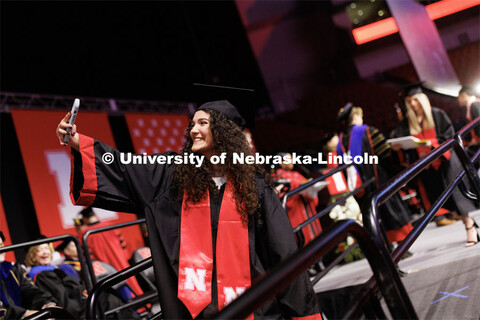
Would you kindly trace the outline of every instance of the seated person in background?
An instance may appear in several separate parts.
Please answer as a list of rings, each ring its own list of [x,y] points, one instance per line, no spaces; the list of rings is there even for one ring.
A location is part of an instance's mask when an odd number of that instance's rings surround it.
[[[63,263],[71,266],[77,273],[80,277],[81,268],[81,265],[78,256],[77,249],[75,245],[74,241],[68,239],[63,241],[60,245],[56,247],[56,251],[62,253],[65,259],[64,259]]]
[[[33,246],[28,249],[26,259],[26,263],[31,269],[28,275],[38,287],[48,292],[55,297],[57,304],[65,309],[78,318],[84,318],[85,304],[87,293],[80,281],[76,272],[71,266],[64,264],[57,267],[51,264],[53,248],[47,243]]]
[[[114,230],[97,233],[88,238],[88,243],[92,259],[101,261],[109,264],[119,271],[129,267],[128,258],[125,248],[125,242],[122,235],[118,229]],[[82,217],[82,224],[76,228],[80,238],[89,230],[95,229],[112,225],[112,223],[107,221],[101,222],[100,220],[91,207],[85,207],[80,213]],[[137,295],[143,294],[143,292],[135,278],[132,277],[126,280],[128,284]]]
[[[19,264],[14,264],[5,260],[5,253],[1,253],[0,258],[0,319],[21,319],[29,316],[41,309],[49,307],[56,306],[56,300],[52,295],[34,285],[30,279],[26,277],[26,270]],[[0,231],[0,247],[3,247],[5,239],[3,232]],[[1,314],[3,310],[6,314]]]
[[[310,218],[316,214],[316,206],[318,202],[317,197],[318,189],[316,189],[312,186],[301,193],[287,199],[286,207],[286,211],[293,228]],[[281,164],[281,168],[276,171],[273,175],[275,181],[288,181],[290,185],[290,189],[286,191],[280,190],[280,199],[284,196],[286,192],[295,189],[308,182],[309,180],[307,179],[298,172],[293,170],[294,165],[290,160],[288,164],[285,162]],[[301,229],[304,237],[304,244],[306,244],[312,240],[321,233],[322,229],[318,219]],[[278,155],[292,159],[290,153],[282,153]],[[281,190],[284,187],[280,187]]]
[[[76,271],[80,278],[81,272],[81,264],[79,260],[78,255],[77,248],[72,240],[68,240],[63,241],[55,250],[61,252],[64,256],[64,264],[69,265]],[[133,295],[129,288],[126,286],[122,286],[117,292],[119,296],[124,300],[122,301],[127,301],[131,299]],[[93,261],[97,263],[100,261]],[[94,264],[94,270],[96,271]],[[112,300],[110,304],[114,302],[112,302]],[[97,274],[97,272],[94,273]]]

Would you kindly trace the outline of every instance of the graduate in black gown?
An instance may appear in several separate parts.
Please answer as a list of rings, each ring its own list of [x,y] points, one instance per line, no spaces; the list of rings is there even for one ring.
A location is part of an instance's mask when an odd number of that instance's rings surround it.
[[[362,108],[353,106],[353,104],[349,103],[339,110],[338,120],[343,122],[347,125],[347,129],[339,137],[339,142],[337,146],[337,155],[343,155],[349,153],[352,157],[366,153],[369,155],[376,155],[378,158],[378,165],[373,164],[354,165],[364,183],[373,177],[375,178],[375,182],[366,188],[367,195],[386,182],[389,178],[388,172],[391,171],[390,164],[390,147],[382,133],[373,126],[369,126],[363,123],[363,112]],[[386,230],[387,237],[390,242],[397,242],[403,240],[408,233],[412,230],[408,209],[397,194],[396,194],[380,207],[380,216],[382,224]],[[363,199],[359,199],[360,204],[368,198],[365,195]]]
[[[232,163],[233,152],[251,154],[251,150],[242,132],[245,122],[233,105],[226,100],[204,103],[196,112],[185,132],[185,144],[181,155],[204,157],[204,161],[184,164],[121,164],[119,151],[94,139],[77,133],[74,126],[69,143],[72,148],[73,160],[71,194],[75,204],[90,205],[110,210],[143,214],[147,222],[150,243],[163,317],[167,319],[184,319],[207,316],[222,308],[249,287],[254,279],[296,251],[296,244],[289,221],[274,190],[266,181],[267,175],[254,165]],[[273,300],[261,307],[249,318],[299,318],[320,319],[316,296],[305,272]],[[57,126],[57,135],[62,143],[70,113]],[[115,159],[112,164],[104,164],[101,156],[107,152],[112,153]],[[214,165],[209,161],[225,152],[225,164]],[[164,156],[175,156],[174,152],[167,152]]]
[[[405,150],[400,154],[407,166],[422,158],[432,150],[437,147],[446,140],[453,138],[455,132],[452,124],[447,114],[442,110],[431,106],[428,98],[422,90],[421,86],[416,85],[406,88],[405,97],[405,103],[407,110],[405,118],[396,128],[394,132],[395,137],[400,137],[412,135],[427,142],[415,149]],[[449,182],[453,180],[462,168],[458,158],[454,152],[447,152],[429,167],[418,175],[416,181],[418,190],[427,211],[430,207],[439,196]],[[468,216],[469,212],[476,210],[475,204],[471,201],[466,199],[461,193],[458,188],[455,188],[452,195],[446,205],[451,210],[456,210],[459,214],[467,229],[467,242],[466,246],[470,246],[478,242],[478,234],[474,228],[475,222]],[[396,149],[400,148],[394,145],[392,148]]]

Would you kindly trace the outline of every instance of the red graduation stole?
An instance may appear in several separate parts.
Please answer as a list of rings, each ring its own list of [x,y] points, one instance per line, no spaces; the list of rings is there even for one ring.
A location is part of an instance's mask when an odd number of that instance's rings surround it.
[[[419,133],[413,136],[422,140],[430,140],[433,148],[437,148],[439,145],[436,134],[435,127],[429,129],[425,129],[424,122],[422,121],[423,132]],[[428,154],[432,150],[431,147],[420,147],[416,148],[419,158],[422,158]],[[441,157],[434,161],[431,165],[435,170],[438,170],[442,163]],[[450,151],[446,151],[443,155],[447,161],[450,157]]]
[[[211,291],[212,285],[213,259],[211,224],[210,202],[208,190],[207,195],[200,202],[186,206],[186,194],[183,198],[181,217],[178,291],[178,297],[186,306],[194,319],[204,308],[210,304],[212,295]],[[248,227],[243,225],[233,197],[233,191],[231,183],[227,182],[219,215],[216,246],[216,261],[218,301],[219,310],[224,307],[251,286]],[[253,319],[253,314],[248,317]]]

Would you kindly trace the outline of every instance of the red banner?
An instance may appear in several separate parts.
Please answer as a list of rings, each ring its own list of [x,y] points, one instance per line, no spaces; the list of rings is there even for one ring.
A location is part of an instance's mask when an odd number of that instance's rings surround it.
[[[55,134],[55,130],[60,120],[65,116],[66,112],[59,111],[12,110],[12,115],[33,200],[41,233],[47,237],[69,233],[76,235],[73,220],[82,209],[82,207],[72,205],[69,195],[70,169],[70,148],[61,146]],[[108,144],[114,145],[114,141],[107,115],[106,113],[96,112],[84,112],[80,111],[77,117],[76,124],[80,133],[88,135]],[[122,229],[130,255],[136,248],[145,246],[144,245],[138,226]],[[110,220],[116,223],[120,223],[135,220],[137,216],[129,214],[120,214],[110,211],[95,209],[95,212],[101,220]]]
[[[0,229],[3,233],[5,238],[4,245],[7,246],[12,244],[11,238],[6,218],[1,197],[0,195]],[[11,251],[6,253],[5,261],[15,262],[16,261],[14,253],[14,251]]]
[[[184,132],[189,122],[189,116],[182,114],[156,114],[134,113],[126,113],[125,117],[136,153],[145,153],[149,154],[160,153],[168,151],[173,151],[180,152],[184,142]]]

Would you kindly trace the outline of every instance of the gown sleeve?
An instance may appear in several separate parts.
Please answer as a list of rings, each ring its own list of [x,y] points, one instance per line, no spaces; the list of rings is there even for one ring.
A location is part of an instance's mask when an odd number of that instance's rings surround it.
[[[26,275],[26,271],[23,267],[16,263],[13,269],[16,276],[19,281],[22,301],[22,305],[26,306],[28,309],[41,310],[42,306],[49,302],[56,302],[55,298],[49,293],[41,289],[34,285],[31,281]]]
[[[165,169],[170,165],[154,163],[150,164],[126,164],[122,163],[121,153],[114,148],[92,138],[79,134],[79,151],[72,150],[72,168],[70,185],[71,189],[70,195],[74,205],[93,206],[109,210],[135,213],[142,212],[144,207],[152,201],[162,185]],[[113,156],[113,162],[107,165],[104,161],[107,153]]]
[[[268,246],[268,254],[269,264],[273,266],[277,265],[297,251],[297,246],[293,235],[292,228],[277,195],[271,187],[265,187],[265,192],[263,204],[264,215]],[[277,297],[283,317],[295,319],[321,319],[319,309],[314,290],[306,272],[305,272],[295,280],[283,291]]]

